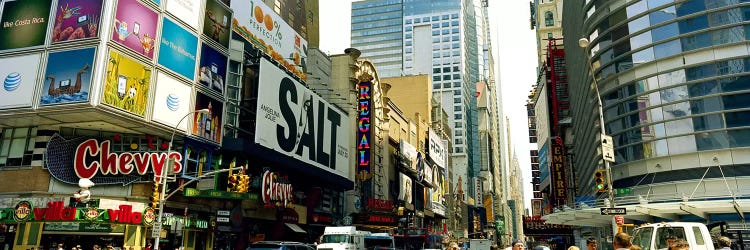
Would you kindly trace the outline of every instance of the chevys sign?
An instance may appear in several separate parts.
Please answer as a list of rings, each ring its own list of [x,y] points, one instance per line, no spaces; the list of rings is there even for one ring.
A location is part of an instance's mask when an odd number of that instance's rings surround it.
[[[293,203],[293,188],[291,184],[282,182],[283,178],[282,178],[275,173],[267,171],[263,174],[262,181],[262,199],[264,203],[268,204],[274,201],[282,202],[285,207],[288,203]]]
[[[257,116],[255,143],[327,171],[344,177],[348,176],[349,150],[350,139],[348,131],[351,131],[347,115],[336,107],[331,105],[311,90],[306,88],[267,60],[261,58]]]
[[[167,165],[167,153],[129,153],[131,152],[116,153],[110,152],[110,141],[106,140],[100,143],[95,139],[88,139],[79,145],[76,149],[74,159],[74,171],[79,178],[92,178],[99,173],[103,175],[116,175],[120,174],[127,175],[135,171],[140,175],[144,175],[149,173],[149,169],[153,170],[154,176],[154,181],[160,181],[160,177],[165,165]],[[172,172],[179,172],[183,169],[181,163],[182,158],[181,154],[177,152],[171,152],[169,157],[175,159]],[[86,161],[92,158],[96,160],[88,161]]]

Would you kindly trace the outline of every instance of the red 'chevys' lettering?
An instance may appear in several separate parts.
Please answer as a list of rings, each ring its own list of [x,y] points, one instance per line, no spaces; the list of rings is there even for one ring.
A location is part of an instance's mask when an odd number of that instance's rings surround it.
[[[96,139],[88,139],[79,145],[76,149],[74,159],[74,170],[79,178],[92,178],[99,172],[104,175],[130,174],[134,170],[141,175],[145,175],[148,171],[149,165],[154,173],[154,181],[159,181],[163,169],[167,162],[167,153],[149,153],[145,152],[141,153],[116,153],[110,152],[110,140],[104,140],[100,145]],[[173,168],[173,172],[178,172],[182,171],[182,155],[178,152],[171,152],[169,157],[175,159]],[[98,159],[87,164],[85,160],[89,157],[98,157]]]

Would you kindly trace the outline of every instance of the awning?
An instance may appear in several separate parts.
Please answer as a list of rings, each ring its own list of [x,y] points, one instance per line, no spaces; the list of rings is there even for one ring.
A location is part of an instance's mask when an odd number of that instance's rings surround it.
[[[300,227],[296,224],[289,223],[285,223],[285,225],[291,229],[291,230],[295,232],[300,233],[306,234],[307,232]]]

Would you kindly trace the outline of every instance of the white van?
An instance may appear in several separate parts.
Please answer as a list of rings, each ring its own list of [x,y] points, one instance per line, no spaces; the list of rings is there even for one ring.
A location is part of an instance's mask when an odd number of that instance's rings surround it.
[[[358,231],[357,232],[356,227],[350,226],[346,226],[342,227],[326,227],[320,243],[317,247],[317,250],[365,250],[364,236],[370,233]]]

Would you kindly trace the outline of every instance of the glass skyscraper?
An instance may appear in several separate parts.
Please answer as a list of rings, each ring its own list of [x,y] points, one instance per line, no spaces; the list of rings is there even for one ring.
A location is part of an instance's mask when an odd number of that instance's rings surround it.
[[[564,4],[565,49],[571,88],[571,111],[575,133],[574,161],[582,193],[597,196],[591,176],[601,163],[598,114],[594,93],[590,86],[592,79],[587,73],[588,66],[592,70],[602,96],[605,130],[614,140],[616,162],[612,166],[613,186],[618,191],[627,190],[617,196],[618,205],[628,204],[626,197],[635,197],[629,203],[682,202],[710,199],[727,201],[750,194],[744,187],[750,186],[750,148],[750,53],[746,44],[750,37],[750,5],[746,1],[691,0],[683,1],[661,0],[588,0],[583,4],[571,1]],[[578,48],[579,38],[587,38],[590,42],[586,49]],[[728,202],[720,206],[732,207]],[[698,202],[690,206],[702,207]]]

